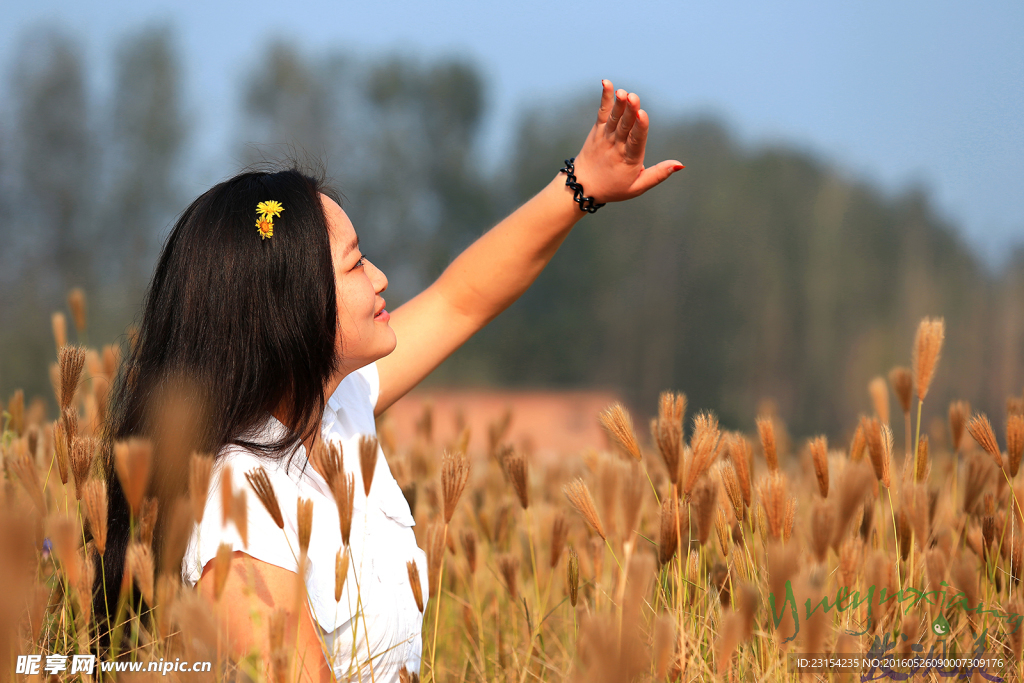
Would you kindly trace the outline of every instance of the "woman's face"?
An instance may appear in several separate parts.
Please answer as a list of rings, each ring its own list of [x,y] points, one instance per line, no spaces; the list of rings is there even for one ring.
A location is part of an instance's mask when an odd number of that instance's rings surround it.
[[[380,295],[388,286],[387,277],[362,255],[355,230],[349,218],[337,203],[321,194],[330,230],[330,243],[335,275],[339,331],[337,345],[342,371],[346,375],[391,353],[396,345],[396,336],[388,323],[390,316],[385,309],[385,301]]]

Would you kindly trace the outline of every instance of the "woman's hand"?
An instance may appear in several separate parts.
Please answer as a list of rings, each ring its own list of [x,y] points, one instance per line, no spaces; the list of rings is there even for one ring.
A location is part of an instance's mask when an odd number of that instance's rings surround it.
[[[374,414],[378,415],[417,384],[470,337],[517,299],[538,276],[578,220],[587,215],[572,200],[573,193],[565,185],[565,176],[553,172],[552,179],[544,189],[466,249],[430,287],[392,313],[390,323],[398,341],[395,351],[377,362],[380,385]],[[639,109],[639,97],[620,90],[617,99],[611,83],[603,80],[603,95],[597,120],[575,162],[575,173],[587,196],[593,196],[598,203],[634,198],[659,183],[684,166],[674,159],[646,169],[643,164],[648,126],[647,113]]]
[[[650,168],[644,168],[644,158],[649,122],[647,113],[639,107],[639,96],[621,89],[615,92],[610,81],[602,80],[603,92],[597,119],[575,161],[575,174],[586,196],[592,196],[597,203],[627,200],[642,194],[684,167],[678,160],[664,161]]]

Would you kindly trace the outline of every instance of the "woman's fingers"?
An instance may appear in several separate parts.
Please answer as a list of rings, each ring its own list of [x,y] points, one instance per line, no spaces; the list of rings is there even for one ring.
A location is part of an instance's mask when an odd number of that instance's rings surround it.
[[[674,173],[685,167],[679,162],[675,160],[667,160],[644,170],[633,184],[631,195],[634,196],[641,194],[664,181]]]
[[[636,122],[632,127],[627,137],[624,156],[627,161],[642,161],[644,154],[647,134],[649,127],[649,121],[647,113],[643,110],[639,110],[636,116]]]
[[[597,118],[597,125],[601,125],[606,123],[614,103],[614,93],[613,84],[607,80],[602,80],[602,94],[601,101]]]
[[[616,136],[619,141],[625,142],[636,120],[639,108],[639,97],[633,93],[628,93],[626,100],[626,105],[616,131]]]
[[[610,137],[615,135],[620,120],[626,107],[627,92],[621,89],[615,92],[615,101],[605,125],[605,133]]]

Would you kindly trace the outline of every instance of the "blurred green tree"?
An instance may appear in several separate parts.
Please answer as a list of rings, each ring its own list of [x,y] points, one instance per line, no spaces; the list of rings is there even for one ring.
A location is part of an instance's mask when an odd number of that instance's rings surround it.
[[[181,99],[181,73],[169,28],[162,27],[146,29],[124,41],[117,53],[115,82],[108,129],[104,132],[109,141],[107,146],[110,186],[104,194],[107,218],[97,228],[102,234],[104,256],[115,268],[104,270],[127,296],[129,300],[117,302],[120,307],[137,300],[152,274],[152,265],[170,220],[181,208],[180,174],[186,129]]]

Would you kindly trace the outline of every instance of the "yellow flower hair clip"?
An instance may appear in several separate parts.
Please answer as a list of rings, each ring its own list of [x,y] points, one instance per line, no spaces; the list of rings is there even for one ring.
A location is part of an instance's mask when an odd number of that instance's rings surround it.
[[[257,210],[259,217],[255,224],[262,239],[266,239],[273,236],[273,219],[281,214],[284,209],[282,205],[276,201],[270,200],[258,203]]]

